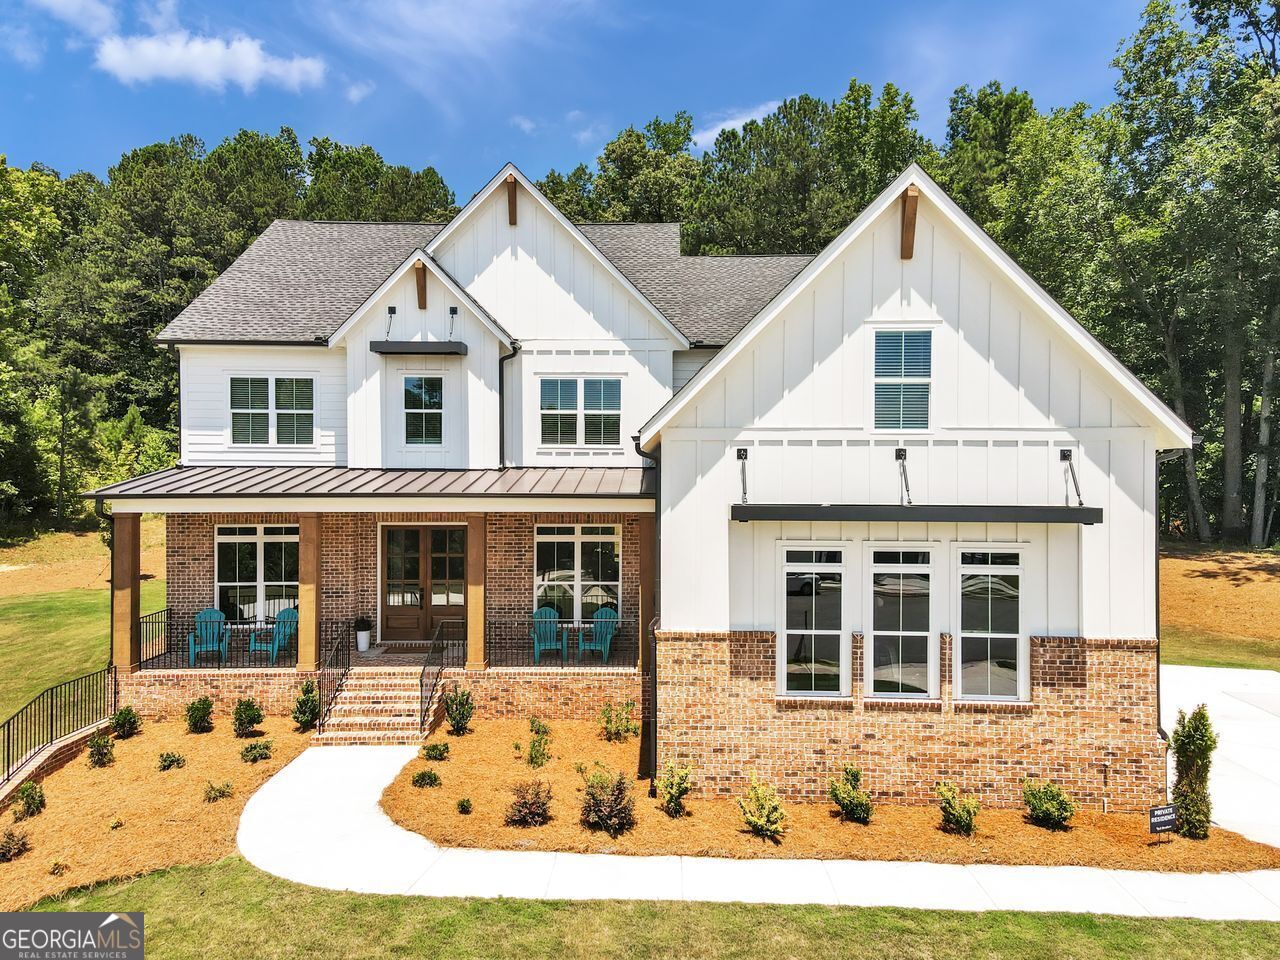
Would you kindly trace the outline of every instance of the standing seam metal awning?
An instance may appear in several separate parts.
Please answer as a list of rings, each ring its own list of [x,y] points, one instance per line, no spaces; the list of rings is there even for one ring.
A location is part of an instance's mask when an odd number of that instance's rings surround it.
[[[731,519],[737,521],[850,521],[897,522],[1063,523],[1090,525],[1103,522],[1103,509],[1099,507],[1034,505],[845,504],[732,504]]]

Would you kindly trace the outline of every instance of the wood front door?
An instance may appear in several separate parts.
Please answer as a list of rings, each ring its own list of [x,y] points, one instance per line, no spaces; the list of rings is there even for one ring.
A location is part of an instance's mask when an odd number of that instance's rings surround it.
[[[382,586],[382,641],[419,642],[431,639],[437,627],[444,621],[465,622],[465,586],[466,527],[384,526]]]

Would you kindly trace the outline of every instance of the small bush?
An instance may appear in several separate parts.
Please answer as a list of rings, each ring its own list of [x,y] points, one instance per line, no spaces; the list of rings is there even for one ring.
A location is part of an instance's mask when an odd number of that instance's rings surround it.
[[[955,784],[948,781],[937,783],[935,790],[940,800],[941,820],[942,829],[947,832],[967,836],[971,836],[975,828],[977,816],[980,810],[980,804],[976,797],[963,795]]]
[[[41,784],[29,781],[21,786],[15,793],[14,814],[14,821],[18,822],[35,816],[44,810],[46,803],[45,793]]]
[[[470,815],[472,811],[472,801],[468,798],[462,798],[458,800],[456,807],[457,811],[460,815]]]
[[[852,765],[845,765],[840,778],[834,778],[829,781],[828,796],[841,812],[842,819],[867,825],[872,815],[873,807],[869,794],[861,788],[861,771]]]
[[[470,691],[465,689],[454,689],[445,693],[442,698],[442,702],[446,718],[451,731],[454,735],[464,735],[469,729],[470,722],[474,711],[474,702]]]
[[[271,740],[257,740],[244,746],[241,751],[240,757],[243,762],[252,764],[271,759],[272,755],[273,744]]]
[[[114,763],[114,744],[109,735],[101,732],[90,737],[87,742],[89,765],[95,768],[104,768]]]
[[[1023,798],[1028,810],[1028,816],[1032,823],[1046,828],[1060,830],[1066,828],[1075,811],[1075,806],[1066,793],[1058,786],[1052,782],[1027,779],[1023,786]]]
[[[412,785],[416,788],[432,788],[439,787],[442,781],[438,773],[432,769],[427,769],[416,772],[412,778]]]
[[[250,698],[237,700],[233,713],[233,731],[236,738],[246,738],[253,735],[258,724],[262,723],[264,719],[263,711],[257,702]]]
[[[759,781],[753,773],[745,796],[737,801],[745,823],[752,833],[759,837],[777,841],[784,831],[786,815],[773,787]]]
[[[534,736],[541,736],[548,737],[551,732],[550,726],[539,718],[535,716],[529,718],[529,727],[530,733]]]
[[[611,742],[624,742],[640,733],[640,726],[632,717],[635,706],[634,701],[628,701],[619,707],[611,703],[606,704],[600,714],[601,730],[603,738]]]
[[[109,830],[115,831],[123,828],[124,822],[122,819],[116,818],[109,823]]]
[[[213,728],[212,716],[213,704],[209,696],[203,696],[189,703],[185,709],[187,732],[193,734],[201,734],[211,732]]]
[[[215,784],[210,780],[206,785],[204,792],[204,802],[208,803],[212,803],[232,797],[234,793],[234,789],[230,781],[219,784]]]
[[[164,772],[172,769],[184,767],[186,763],[185,757],[179,753],[166,751],[160,754],[158,760],[158,770]]]
[[[581,824],[591,830],[601,830],[615,838],[635,825],[635,803],[630,778],[623,772],[612,774],[601,765],[589,776],[583,776],[585,786],[581,812]]]
[[[59,860],[55,860],[51,862],[48,873],[53,876],[60,876],[66,873],[69,869],[69,865],[64,861]]]
[[[505,818],[507,825],[525,827],[544,825],[550,820],[550,804],[552,797],[550,785],[542,780],[520,782],[512,788],[513,799]]]
[[[6,830],[0,840],[0,862],[11,862],[29,851],[31,847],[29,836],[25,831],[19,831],[11,828]]]
[[[137,712],[130,706],[125,706],[116,712],[110,721],[112,730],[117,739],[127,739],[136,735],[140,731],[141,720]]]
[[[424,760],[435,762],[441,762],[447,760],[450,749],[449,744],[442,742],[426,743],[422,748],[421,752]]]
[[[313,680],[308,680],[303,683],[292,713],[292,718],[299,731],[305,732],[314,728],[318,722],[320,713],[320,702],[316,685]]]
[[[656,781],[656,790],[661,808],[668,816],[675,818],[683,816],[685,812],[684,799],[691,790],[692,767],[677,767],[670,758]]]
[[[1206,708],[1202,703],[1188,716],[1180,710],[1170,740],[1175,759],[1175,780],[1172,797],[1176,810],[1178,834],[1191,839],[1206,839],[1209,834],[1212,806],[1209,791],[1209,777],[1212,755],[1217,745],[1217,737],[1210,723]]]
[[[549,747],[550,740],[546,734],[536,734],[530,741],[526,755],[526,762],[535,769],[544,766],[551,758]]]

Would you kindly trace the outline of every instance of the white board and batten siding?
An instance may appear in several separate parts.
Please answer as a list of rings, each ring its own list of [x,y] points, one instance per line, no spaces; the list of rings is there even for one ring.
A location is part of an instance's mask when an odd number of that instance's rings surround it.
[[[346,358],[343,351],[320,347],[272,347],[248,345],[186,345],[179,348],[180,382],[181,462],[190,465],[224,464],[230,462],[251,465],[341,465],[347,460],[346,397]],[[230,380],[237,377],[308,377],[314,380],[312,445],[231,444]]]
[[[1156,426],[1120,384],[999,272],[988,256],[921,197],[913,259],[900,259],[900,207],[893,203],[692,397],[662,429],[662,621],[665,629],[776,629],[778,539],[845,541],[851,576],[857,576],[855,629],[865,628],[863,546],[866,541],[925,541],[935,544],[935,583],[954,591],[953,542],[1016,542],[1024,545],[1024,613],[1030,633],[1147,638],[1155,634]],[[1102,525],[730,523],[729,506],[743,497],[736,449],[747,447],[747,495],[753,503],[899,503],[902,493],[894,450],[904,445],[914,503],[1074,505],[1077,499],[1059,450],[1071,448],[1086,505],[1104,508]],[[923,433],[877,432],[873,421],[874,331],[904,328],[932,330],[931,427]]]

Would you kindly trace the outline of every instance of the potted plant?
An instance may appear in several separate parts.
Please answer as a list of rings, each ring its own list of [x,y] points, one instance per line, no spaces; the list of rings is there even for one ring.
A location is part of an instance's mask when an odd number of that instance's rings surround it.
[[[354,622],[354,628],[356,633],[357,649],[361,652],[367,652],[370,646],[370,640],[372,627],[372,623],[369,618],[361,616],[356,618]]]

